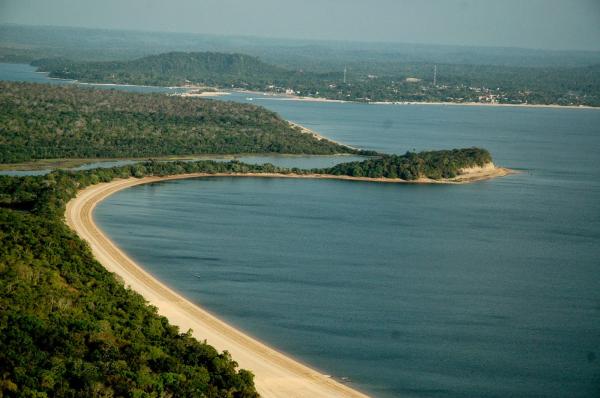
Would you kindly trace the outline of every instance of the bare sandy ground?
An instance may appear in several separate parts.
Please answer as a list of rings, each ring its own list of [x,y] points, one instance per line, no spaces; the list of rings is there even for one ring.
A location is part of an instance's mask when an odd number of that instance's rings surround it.
[[[323,175],[264,174],[211,174],[197,173],[162,177],[131,178],[94,185],[79,192],[76,198],[69,202],[65,213],[67,224],[81,237],[89,243],[95,257],[107,270],[116,274],[129,286],[144,297],[151,304],[157,307],[160,314],[167,317],[172,324],[179,326],[182,331],[193,330],[193,335],[200,340],[205,340],[220,351],[227,350],[242,368],[249,369],[254,373],[257,390],[265,398],[279,397],[284,398],[293,398],[366,397],[368,396],[283,354],[227,324],[174,291],[144,270],[114,244],[96,225],[93,218],[94,208],[99,202],[118,191],[137,185],[161,181],[189,178],[226,176],[233,177],[294,178],[338,179],[396,183],[408,183],[399,179],[373,179],[358,177]],[[496,167],[491,164],[485,167],[466,170],[464,174],[455,179],[442,181],[420,180],[415,183],[462,183],[476,181],[510,174],[510,170]]]
[[[335,141],[323,136],[315,131],[304,126],[294,122],[288,121],[288,122],[291,126],[299,128],[302,133],[311,135],[315,138],[321,141],[322,140],[328,141],[340,145],[356,150],[357,148],[351,146],[337,141]]]
[[[205,91],[201,92],[187,92],[176,95],[183,97],[208,97],[223,96],[230,95],[230,93],[229,92],[221,91]]]

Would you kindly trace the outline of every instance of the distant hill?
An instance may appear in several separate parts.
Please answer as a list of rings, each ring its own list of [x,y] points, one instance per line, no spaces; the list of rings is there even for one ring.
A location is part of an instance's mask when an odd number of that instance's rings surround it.
[[[210,52],[170,52],[126,61],[86,62],[76,62],[60,58],[56,59],[43,59],[31,63],[42,71],[48,71],[52,77],[81,80],[92,82],[115,83],[124,83],[146,85],[182,85],[189,83],[212,85],[241,87],[249,81],[262,85],[290,79],[294,73],[278,67],[267,64],[252,56],[241,54],[233,54]]]

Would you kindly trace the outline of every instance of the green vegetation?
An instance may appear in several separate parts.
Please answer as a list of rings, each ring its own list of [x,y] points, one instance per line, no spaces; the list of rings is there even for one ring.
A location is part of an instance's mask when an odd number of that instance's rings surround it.
[[[488,150],[477,148],[460,149],[422,152],[418,153],[408,152],[404,155],[384,155],[378,158],[357,162],[344,163],[325,170],[325,174],[344,175],[378,178],[382,177],[389,178],[400,178],[408,181],[424,177],[434,179],[451,178],[456,177],[461,169],[471,167],[482,166],[493,161]]]
[[[102,62],[74,62],[65,59],[55,58],[38,60],[31,63],[44,71],[49,71],[51,76],[63,78],[94,82],[166,86],[181,85],[188,83],[199,83],[205,85],[215,85],[229,87],[241,87],[252,81],[252,88],[288,78],[289,72],[283,69],[261,62],[258,58],[240,54],[229,54],[209,52],[196,53],[172,52],[167,54],[153,55],[134,60],[114,62],[110,61]]]
[[[257,106],[195,98],[187,98],[157,94],[137,94],[111,90],[95,90],[70,86],[58,86],[24,83],[0,82],[0,163],[13,163],[39,159],[64,158],[96,158],[151,157],[171,155],[259,153],[318,154],[349,153],[358,151],[324,140],[319,140],[291,126],[272,112]]]
[[[76,61],[60,58],[47,58],[31,62],[42,71],[48,71],[52,77],[75,79],[88,82],[137,84],[166,86],[190,84],[228,88],[239,88],[280,93],[289,92],[302,96],[366,102],[377,101],[397,102],[408,101],[433,102],[437,101],[518,104],[548,104],[600,106],[600,65],[589,65],[578,67],[541,66],[535,67],[496,65],[431,63],[400,63],[382,62],[366,65],[360,62],[349,69],[345,83],[342,69],[328,72],[318,68],[320,72],[287,69],[265,63],[257,58],[248,55],[207,52],[171,52],[127,61],[100,61],[92,62]],[[433,81],[434,65],[437,69],[437,80]]]

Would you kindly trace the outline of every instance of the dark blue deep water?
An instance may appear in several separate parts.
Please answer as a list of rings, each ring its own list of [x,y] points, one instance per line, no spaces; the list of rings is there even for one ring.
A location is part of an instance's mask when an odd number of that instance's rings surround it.
[[[348,377],[353,386],[380,397],[600,397],[600,110],[500,108],[445,106],[395,106],[298,102],[237,92],[223,99],[261,104],[330,138],[362,148],[399,153],[411,150],[480,146],[490,150],[498,164],[520,170],[521,174],[485,182],[456,186],[394,185],[357,182],[316,180],[219,178],[176,181],[135,187],[111,196],[94,213],[101,227],[140,264],[183,294],[245,331],[335,377]],[[295,159],[311,168],[313,159]]]

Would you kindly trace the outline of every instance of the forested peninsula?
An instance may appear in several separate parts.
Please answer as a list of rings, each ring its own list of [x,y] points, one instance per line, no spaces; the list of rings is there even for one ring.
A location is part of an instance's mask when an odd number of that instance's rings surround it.
[[[0,163],[14,163],[40,159],[73,158],[143,158],[171,155],[265,153],[294,154],[320,154],[357,153],[361,151],[304,133],[265,108],[238,103],[195,98],[185,98],[160,94],[140,94],[111,90],[97,90],[69,85],[60,86],[25,83],[0,82]]]

